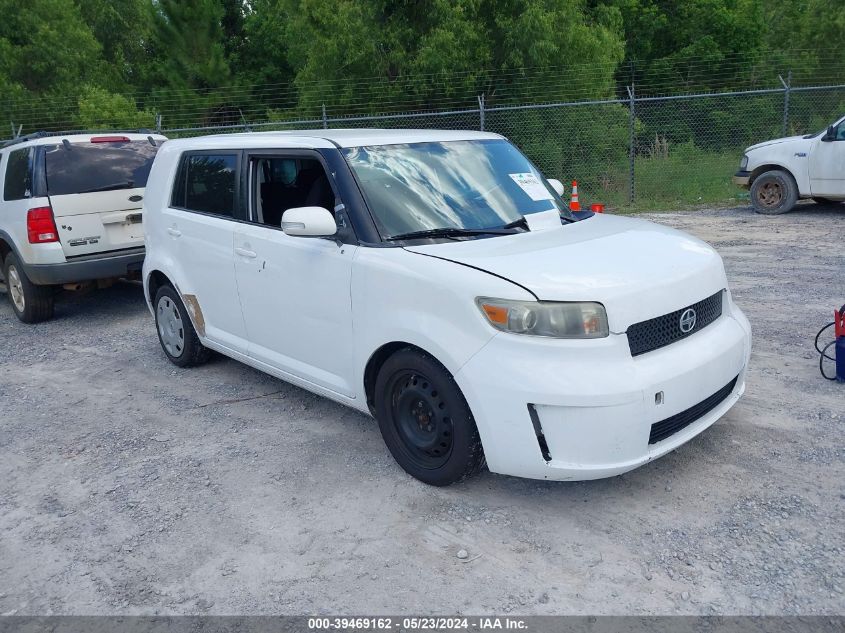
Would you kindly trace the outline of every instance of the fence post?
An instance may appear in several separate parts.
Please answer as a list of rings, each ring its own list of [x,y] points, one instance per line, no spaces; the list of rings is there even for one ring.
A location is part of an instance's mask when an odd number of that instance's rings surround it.
[[[161,134],[162,128],[162,115],[158,112],[155,119],[156,123],[156,132],[157,134]]]
[[[633,205],[635,197],[635,87],[633,83],[626,87],[629,97],[629,203]]]
[[[12,137],[13,139],[17,137],[16,132],[15,126],[13,121],[10,121],[11,129],[12,133]]]
[[[788,134],[790,95],[792,74],[790,69],[787,74],[786,82],[780,74],[778,77],[784,88],[784,99],[783,122],[783,135],[785,138]]]
[[[327,115],[326,108],[325,104],[322,104],[322,117],[323,127],[324,129],[328,129],[328,120]]]
[[[480,131],[485,131],[485,97],[483,93],[477,97],[479,106],[479,111]]]

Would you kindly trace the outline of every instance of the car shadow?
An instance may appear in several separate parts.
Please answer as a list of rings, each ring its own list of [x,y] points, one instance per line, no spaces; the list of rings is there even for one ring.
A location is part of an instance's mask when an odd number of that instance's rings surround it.
[[[59,291],[56,296],[54,320],[59,321],[81,317],[88,319],[109,319],[133,317],[146,312],[147,308],[142,287],[138,282],[120,281],[107,288],[72,291]]]
[[[845,203],[839,202],[831,202],[817,203],[811,200],[800,200],[792,210],[787,213],[782,215],[786,217],[798,215],[804,216],[829,217],[837,217],[835,218],[845,217]],[[745,208],[750,212],[754,213],[753,208],[749,206]],[[762,217],[766,214],[760,214]]]

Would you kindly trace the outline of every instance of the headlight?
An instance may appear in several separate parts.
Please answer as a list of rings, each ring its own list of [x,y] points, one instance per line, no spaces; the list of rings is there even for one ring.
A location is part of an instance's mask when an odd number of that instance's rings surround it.
[[[502,331],[513,333],[559,338],[570,338],[584,339],[608,337],[609,332],[606,310],[601,304],[592,302],[547,302],[515,301],[483,297],[478,297],[476,303],[490,324]]]
[[[740,166],[740,170],[745,170],[748,164],[749,159],[747,155],[744,155],[741,160]]]

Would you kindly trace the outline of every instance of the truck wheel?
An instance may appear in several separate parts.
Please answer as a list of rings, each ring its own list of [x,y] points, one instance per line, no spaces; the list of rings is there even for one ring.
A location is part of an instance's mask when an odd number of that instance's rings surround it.
[[[9,297],[14,313],[23,323],[35,323],[52,319],[54,312],[54,288],[50,286],[41,286],[32,283],[26,275],[16,255],[11,251],[5,259],[3,271]]]
[[[202,345],[178,293],[169,284],[159,288],[154,300],[156,328],[161,346],[169,360],[174,364],[180,367],[187,367],[199,365],[207,361],[211,353],[209,349]]]
[[[794,207],[798,198],[797,186],[791,174],[782,170],[771,170],[760,175],[752,183],[750,195],[753,208],[757,213],[770,215],[786,213]]]
[[[383,439],[398,464],[412,476],[429,485],[444,486],[457,482],[479,471],[485,464],[480,437],[470,409],[455,380],[441,364],[431,357],[414,349],[407,348],[397,352],[386,361],[379,371],[375,388],[376,415]]]

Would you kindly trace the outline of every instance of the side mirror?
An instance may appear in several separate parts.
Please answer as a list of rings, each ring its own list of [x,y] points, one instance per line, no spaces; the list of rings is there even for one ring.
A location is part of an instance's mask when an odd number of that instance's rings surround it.
[[[837,127],[834,125],[830,125],[821,140],[827,142],[836,140],[837,131]]]
[[[337,225],[333,214],[326,208],[314,206],[289,208],[284,212],[281,227],[285,234],[292,236],[321,237],[328,237],[337,234]]]
[[[564,194],[564,186],[560,180],[554,179],[547,179],[547,180],[557,194],[562,197]]]

